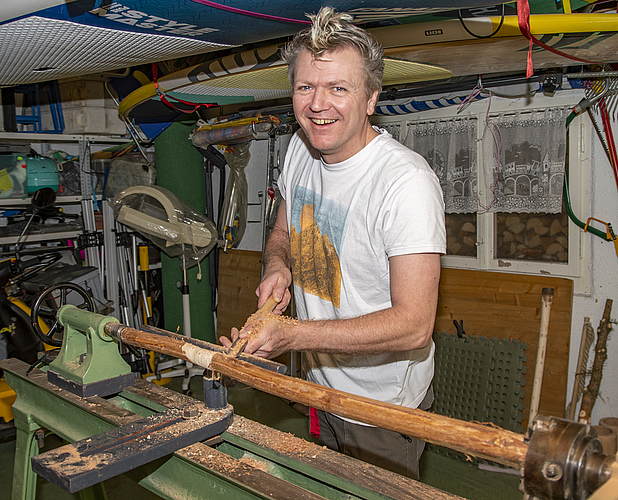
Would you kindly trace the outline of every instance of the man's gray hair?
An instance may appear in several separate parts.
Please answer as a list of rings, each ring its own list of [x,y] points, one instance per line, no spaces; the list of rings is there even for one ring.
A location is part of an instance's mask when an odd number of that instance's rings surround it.
[[[376,90],[381,91],[384,66],[383,57],[383,49],[374,36],[363,29],[352,24],[352,16],[342,13],[338,13],[331,7],[322,7],[316,15],[306,14],[312,20],[312,26],[302,30],[282,49],[282,59],[289,65],[288,76],[293,89],[294,87],[294,75],[296,60],[303,50],[309,50],[315,58],[327,51],[334,51],[345,48],[355,48],[360,54],[364,62],[365,84],[367,98]]]

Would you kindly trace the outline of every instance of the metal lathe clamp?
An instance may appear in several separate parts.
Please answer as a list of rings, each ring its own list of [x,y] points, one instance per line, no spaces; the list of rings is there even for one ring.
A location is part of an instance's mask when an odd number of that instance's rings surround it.
[[[524,499],[563,500],[584,500],[608,480],[612,474],[612,469],[616,461],[615,457],[603,454],[602,447],[594,429],[589,425],[553,417],[539,417],[531,423],[525,436],[528,447],[523,471],[522,488],[526,495]]]

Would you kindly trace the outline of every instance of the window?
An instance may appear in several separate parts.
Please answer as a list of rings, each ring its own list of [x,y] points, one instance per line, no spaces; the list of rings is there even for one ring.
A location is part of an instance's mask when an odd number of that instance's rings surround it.
[[[526,99],[493,98],[476,101],[458,113],[456,106],[397,116],[374,116],[372,122],[387,129],[397,140],[423,155],[439,177],[445,198],[447,237],[447,255],[442,258],[442,266],[495,271],[553,275],[575,279],[575,292],[588,293],[590,288],[588,264],[588,236],[569,221],[565,200],[562,194],[564,175],[569,179],[570,202],[574,213],[585,221],[589,208],[590,166],[590,126],[587,118],[576,117],[565,132],[565,118],[584,95],[582,91],[568,90],[550,98],[542,96]],[[540,133],[548,135],[545,146],[538,147]],[[529,127],[523,135],[519,135],[518,127]]]

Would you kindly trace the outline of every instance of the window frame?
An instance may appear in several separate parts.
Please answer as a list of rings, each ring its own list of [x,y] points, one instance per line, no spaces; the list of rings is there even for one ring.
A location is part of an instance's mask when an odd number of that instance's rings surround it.
[[[477,215],[477,257],[469,257],[446,255],[441,257],[442,267],[553,276],[574,279],[574,291],[579,294],[589,295],[591,289],[589,264],[590,260],[590,237],[570,220],[568,230],[569,247],[568,252],[568,263],[546,262],[500,259],[494,258],[495,231],[496,221],[494,213],[479,211]],[[583,90],[564,90],[552,97],[546,97],[541,94],[531,98],[502,98],[494,96],[473,102],[459,114],[456,106],[394,116],[374,115],[371,120],[374,125],[399,123],[401,134],[407,134],[408,123],[433,121],[443,119],[470,117],[477,119],[477,134],[476,143],[477,151],[478,193],[484,206],[488,204],[487,198],[490,193],[485,192],[485,170],[482,165],[482,140],[487,113],[491,116],[503,112],[521,112],[560,107],[574,107],[584,96]],[[568,173],[571,204],[574,213],[581,219],[586,221],[590,209],[591,165],[591,153],[592,149],[590,120],[582,114],[576,117],[569,126],[569,158]]]

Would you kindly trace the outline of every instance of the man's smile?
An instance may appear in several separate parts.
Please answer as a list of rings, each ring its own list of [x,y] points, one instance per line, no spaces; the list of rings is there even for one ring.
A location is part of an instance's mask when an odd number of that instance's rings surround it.
[[[338,120],[334,119],[324,119],[310,118],[310,120],[314,123],[318,125],[322,125],[334,123]]]

